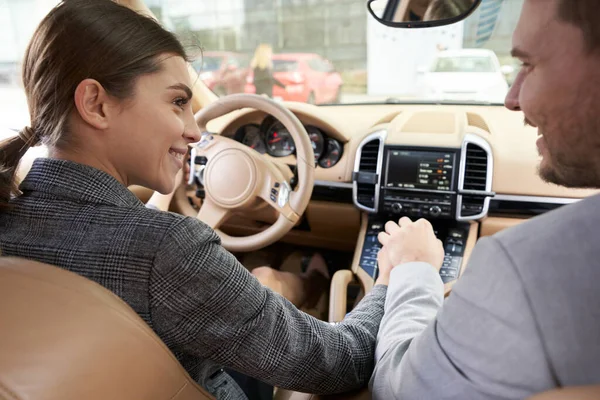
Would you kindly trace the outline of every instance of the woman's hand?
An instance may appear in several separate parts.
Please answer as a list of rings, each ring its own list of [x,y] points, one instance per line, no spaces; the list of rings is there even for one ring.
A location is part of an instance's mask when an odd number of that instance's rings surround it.
[[[397,266],[411,262],[425,262],[431,265],[439,271],[443,261],[444,255],[444,251],[442,242],[436,238],[432,225],[426,219],[420,219],[415,222],[406,217],[402,217],[397,225],[393,220],[386,223],[384,232],[379,233],[378,238],[380,242],[383,246],[378,255],[379,277],[377,283],[382,283],[387,284],[392,269]]]

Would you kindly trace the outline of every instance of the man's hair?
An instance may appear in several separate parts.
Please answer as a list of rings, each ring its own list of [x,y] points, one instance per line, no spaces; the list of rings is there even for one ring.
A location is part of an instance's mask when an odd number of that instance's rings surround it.
[[[580,28],[583,32],[585,42],[588,50],[593,52],[600,51],[600,0],[559,0],[558,13],[559,18],[565,22],[572,24]]]

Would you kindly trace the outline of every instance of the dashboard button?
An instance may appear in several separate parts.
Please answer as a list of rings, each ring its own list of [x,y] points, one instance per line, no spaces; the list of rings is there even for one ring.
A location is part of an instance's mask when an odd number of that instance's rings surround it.
[[[434,217],[437,217],[441,215],[442,211],[442,209],[438,206],[432,206],[429,210],[430,215]]]

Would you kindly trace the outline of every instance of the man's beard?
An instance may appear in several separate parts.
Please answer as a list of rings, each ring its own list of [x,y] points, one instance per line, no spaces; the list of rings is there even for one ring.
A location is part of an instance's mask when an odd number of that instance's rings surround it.
[[[538,117],[539,124],[536,124],[543,136],[546,149],[543,160],[538,170],[539,175],[544,181],[570,188],[600,188],[600,118],[597,112],[600,108],[600,98],[586,92],[585,100],[567,108],[575,110],[569,117],[558,119],[558,124],[548,124],[550,118]],[[530,125],[530,120],[525,117],[525,123]]]
[[[596,188],[600,187],[600,178],[594,174],[590,174],[591,171],[581,171],[573,169],[565,170],[567,169],[559,169],[553,166],[544,168],[540,167],[538,169],[538,174],[545,182],[569,188]]]
[[[555,155],[547,154],[538,169],[539,176],[546,182],[570,188],[600,188],[600,167],[596,161],[596,157],[600,156],[600,146],[596,143],[588,145],[586,154],[581,155],[571,154],[567,155],[563,153]],[[546,150],[550,154],[550,147]],[[599,152],[592,150],[596,148]],[[577,158],[577,162],[572,161]]]

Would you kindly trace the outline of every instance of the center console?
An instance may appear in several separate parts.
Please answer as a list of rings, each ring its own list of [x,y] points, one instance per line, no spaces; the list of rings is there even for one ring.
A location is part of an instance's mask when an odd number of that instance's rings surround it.
[[[443,243],[445,255],[440,271],[446,294],[450,292],[452,286],[459,277],[477,239],[478,225],[476,221],[486,216],[489,206],[489,201],[492,196],[493,156],[491,148],[486,139],[478,134],[466,133],[452,140],[439,140],[446,143],[448,147],[386,144],[387,130],[378,130],[365,137],[358,148],[353,171],[353,199],[355,206],[367,213],[363,214],[360,235],[356,247],[352,270],[359,282],[352,283],[361,286],[365,293],[369,291],[378,276],[377,257],[380,247],[377,236],[383,229],[387,221],[398,221],[403,215],[414,220],[424,218],[431,222],[436,235]],[[336,318],[344,317],[340,307]],[[404,139],[396,135],[395,140],[400,141]]]
[[[443,282],[447,283],[457,279],[459,275],[465,250],[470,228],[470,223],[451,223],[447,221],[434,221],[433,224],[436,235],[444,244],[445,255],[440,274]],[[380,232],[384,230],[385,223],[391,219],[381,216],[371,216],[368,220],[367,228],[359,261],[359,267],[362,269],[375,281],[378,275],[377,258],[377,254],[381,247],[378,241],[377,237]]]
[[[456,187],[458,169],[456,165],[458,150],[438,150],[398,147],[386,147],[383,159],[383,183],[381,187],[381,192],[379,210],[390,214],[403,215],[415,218],[436,218],[453,219],[456,212]]]
[[[458,178],[457,162],[461,152],[457,149],[441,149],[386,146],[383,155],[383,165],[381,177],[379,213],[370,216],[359,264],[375,280],[378,274],[376,259],[380,246],[376,236],[384,229],[385,223],[390,220],[398,220],[402,215],[413,219],[426,218],[432,222],[437,237],[444,243],[445,257],[440,273],[444,283],[457,279],[460,271],[469,224],[455,222],[457,195],[456,189]]]

